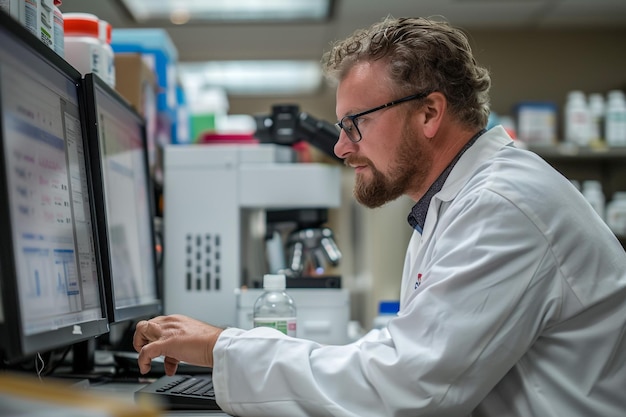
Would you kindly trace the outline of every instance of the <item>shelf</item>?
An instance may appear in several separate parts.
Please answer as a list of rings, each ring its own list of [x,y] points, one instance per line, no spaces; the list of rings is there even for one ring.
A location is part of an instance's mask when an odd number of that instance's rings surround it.
[[[560,144],[552,146],[550,145],[541,146],[535,145],[527,147],[528,149],[547,159],[573,160],[578,159],[595,159],[599,160],[608,159],[622,159],[626,158],[626,146],[616,147],[604,147],[600,148],[584,147],[568,144]]]

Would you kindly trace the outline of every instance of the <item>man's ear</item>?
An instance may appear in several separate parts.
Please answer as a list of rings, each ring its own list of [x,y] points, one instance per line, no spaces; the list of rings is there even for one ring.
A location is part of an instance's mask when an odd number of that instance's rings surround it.
[[[424,135],[428,138],[434,137],[438,131],[443,119],[445,113],[447,109],[447,100],[443,94],[439,92],[433,92],[426,98],[423,110],[424,114],[423,125],[423,129]]]

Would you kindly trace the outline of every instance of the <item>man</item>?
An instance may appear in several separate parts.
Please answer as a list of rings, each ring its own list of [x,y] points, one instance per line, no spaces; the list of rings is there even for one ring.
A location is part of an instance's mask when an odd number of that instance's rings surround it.
[[[324,346],[311,341],[290,338],[269,328],[223,330],[183,316],[161,317],[138,324],[134,341],[142,371],[148,371],[151,359],[164,354],[171,374],[179,360],[212,366],[217,401],[225,411],[242,416],[520,416],[623,416],[626,411],[626,253],[611,232],[571,183],[533,153],[516,148],[501,126],[486,130],[490,81],[487,71],[476,64],[465,36],[447,24],[423,19],[388,19],[335,44],[324,57],[324,71],[338,80],[336,109],[341,130],[334,152],[356,171],[355,197],[364,205],[374,208],[405,194],[416,202],[407,220],[415,230],[407,250],[401,289],[401,309],[385,331],[345,346]]]

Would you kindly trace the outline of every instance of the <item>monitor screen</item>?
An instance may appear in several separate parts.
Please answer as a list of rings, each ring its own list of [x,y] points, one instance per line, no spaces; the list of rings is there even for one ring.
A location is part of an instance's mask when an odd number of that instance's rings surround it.
[[[109,321],[113,323],[154,316],[161,312],[155,250],[153,191],[149,169],[144,119],[116,92],[95,75],[87,74],[85,78],[85,90],[91,141],[99,146],[91,147],[92,164],[94,168],[94,187],[102,187],[96,194],[105,200],[96,206],[103,211],[98,214],[98,222],[104,222],[99,229],[107,229],[100,236],[101,248],[109,250],[109,256],[105,257],[110,263],[104,264],[105,276],[111,277],[105,283],[106,297],[109,310]]]
[[[2,227],[0,250],[0,345],[5,362],[71,344],[108,332],[108,322],[104,302],[101,264],[94,218],[92,187],[82,110],[82,90],[80,74],[7,15],[0,12],[0,223]]]

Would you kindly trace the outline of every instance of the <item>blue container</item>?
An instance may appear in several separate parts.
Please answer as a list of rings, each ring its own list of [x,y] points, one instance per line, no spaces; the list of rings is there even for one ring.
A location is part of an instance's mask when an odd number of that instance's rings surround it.
[[[157,95],[157,112],[168,112],[171,119],[175,118],[177,104],[176,81],[176,68],[178,60],[178,52],[167,32],[162,29],[140,28],[138,29],[113,29],[112,34],[112,40],[111,45],[115,53],[140,53],[147,64],[155,73],[160,91]]]
[[[398,313],[400,306],[400,305],[399,301],[380,301],[379,304],[379,314],[389,314],[394,315]]]
[[[172,125],[172,138],[171,142],[174,144],[187,144],[191,143],[190,130],[190,119],[188,107],[184,90],[180,84],[177,84],[176,88],[177,96],[177,106],[176,117]]]
[[[387,301],[379,301],[378,315],[374,319],[372,325],[372,329],[381,329],[386,328],[389,321],[395,317],[396,317],[400,307],[399,301],[391,300]]]

